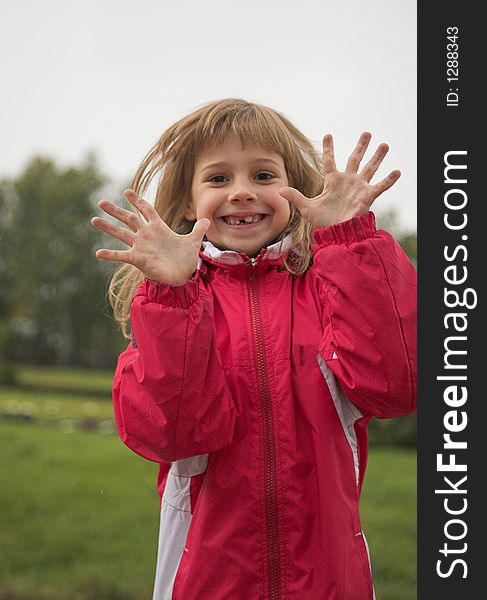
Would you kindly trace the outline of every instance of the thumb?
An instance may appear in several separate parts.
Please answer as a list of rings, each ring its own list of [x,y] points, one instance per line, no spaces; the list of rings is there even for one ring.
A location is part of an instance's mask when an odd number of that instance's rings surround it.
[[[290,203],[296,206],[298,210],[302,211],[308,207],[309,200],[300,192],[294,188],[290,187],[284,187],[279,190],[279,194],[283,197]]]
[[[206,218],[202,218],[197,220],[193,227],[190,235],[196,238],[201,241],[209,228],[211,224],[210,219]]]

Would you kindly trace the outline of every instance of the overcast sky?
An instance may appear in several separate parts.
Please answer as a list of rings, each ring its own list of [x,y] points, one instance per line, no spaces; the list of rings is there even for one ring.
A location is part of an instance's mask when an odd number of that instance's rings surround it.
[[[287,115],[319,148],[324,133],[334,134],[338,168],[343,167],[362,130],[374,134],[367,158],[381,141],[390,144],[390,151],[377,176],[381,178],[397,167],[403,175],[395,186],[375,202],[375,212],[396,208],[402,228],[413,229],[416,225],[416,3],[412,0],[291,0],[184,0],[165,2],[161,0],[0,0],[0,48],[2,59],[2,88],[0,177],[16,175],[34,154],[48,155],[63,165],[79,163],[88,151],[96,152],[101,169],[120,187],[130,179],[142,158],[165,128],[201,104],[216,99],[235,96],[270,105]]]

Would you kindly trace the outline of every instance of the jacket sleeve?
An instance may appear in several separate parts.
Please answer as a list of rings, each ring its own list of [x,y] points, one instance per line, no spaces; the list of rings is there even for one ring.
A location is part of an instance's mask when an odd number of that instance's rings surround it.
[[[198,285],[199,275],[198,271],[192,280],[177,286],[172,286],[147,280],[139,287],[131,305],[132,343],[119,358],[115,374],[113,393],[115,419],[121,439],[131,449],[145,458],[158,462],[169,462],[218,450],[231,442],[235,421],[235,408],[225,378],[215,339],[212,297]]]
[[[322,299],[324,334],[319,347],[319,353],[338,380],[346,396],[365,414],[385,418],[403,416],[415,410],[416,400],[416,271],[406,255],[389,233],[376,230],[374,214],[370,212],[332,226],[315,229],[314,234],[316,242],[314,264],[318,277],[319,294]]]

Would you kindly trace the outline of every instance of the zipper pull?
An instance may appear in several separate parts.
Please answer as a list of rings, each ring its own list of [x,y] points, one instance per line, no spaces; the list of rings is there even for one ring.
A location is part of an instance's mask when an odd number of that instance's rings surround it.
[[[259,263],[258,258],[252,258],[254,257],[250,258],[246,264],[250,267],[248,274],[249,274],[249,281],[254,282],[256,279],[257,275],[257,271],[256,267],[257,267]]]
[[[259,254],[255,257],[250,257],[246,254],[242,252],[240,255],[244,260],[244,264],[253,267],[257,267],[260,263],[264,255],[266,249],[262,249]]]

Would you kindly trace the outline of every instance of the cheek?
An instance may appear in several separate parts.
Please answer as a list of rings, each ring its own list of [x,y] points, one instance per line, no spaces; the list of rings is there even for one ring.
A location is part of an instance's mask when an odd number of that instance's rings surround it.
[[[221,244],[224,238],[224,232],[222,232],[218,229],[213,220],[212,221],[210,227],[206,233],[205,238],[216,245]]]
[[[198,218],[207,217],[211,218],[219,206],[217,199],[212,196],[208,197],[202,194],[198,199],[195,205]]]

